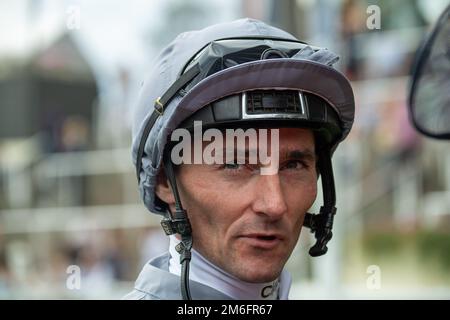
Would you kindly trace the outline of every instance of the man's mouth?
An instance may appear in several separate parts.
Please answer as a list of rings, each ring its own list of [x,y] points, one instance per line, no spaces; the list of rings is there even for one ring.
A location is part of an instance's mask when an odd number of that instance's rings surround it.
[[[276,247],[278,245],[282,243],[283,239],[281,235],[275,234],[253,233],[251,234],[246,234],[240,237],[243,240],[249,245],[251,246],[260,248],[265,249],[272,249]]]

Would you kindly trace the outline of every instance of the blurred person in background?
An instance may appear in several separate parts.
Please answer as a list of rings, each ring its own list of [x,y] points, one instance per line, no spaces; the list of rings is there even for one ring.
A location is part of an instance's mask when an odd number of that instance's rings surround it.
[[[155,230],[155,228],[149,228],[145,230],[140,243],[141,244],[139,249],[140,257],[140,267],[144,266],[149,260],[158,256],[166,252],[168,247],[169,243],[167,236],[159,229]]]

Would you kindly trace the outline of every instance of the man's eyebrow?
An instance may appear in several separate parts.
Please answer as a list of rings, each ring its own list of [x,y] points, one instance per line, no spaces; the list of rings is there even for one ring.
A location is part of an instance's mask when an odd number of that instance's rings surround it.
[[[314,151],[308,148],[309,149],[305,149],[301,150],[299,149],[282,151],[281,153],[286,157],[284,158],[293,159],[301,159],[311,161],[316,161],[317,157]],[[245,158],[249,157],[250,152],[254,152],[254,154],[258,155],[258,150],[256,149],[247,149],[247,148],[242,150],[233,148],[229,151],[226,147],[222,149],[224,157],[227,154],[237,154],[238,150],[242,152],[243,150],[245,153]]]
[[[229,155],[236,154],[244,152],[245,153],[245,157],[249,157],[250,154],[254,154],[257,155],[258,153],[258,149],[252,149],[244,148],[246,149],[232,148],[229,149],[225,147],[222,150],[223,153],[221,154],[225,155]]]
[[[285,158],[290,159],[299,159],[311,161],[315,161],[316,159],[316,153],[309,149],[305,149],[303,150],[293,150],[287,151],[283,154],[285,154]]]

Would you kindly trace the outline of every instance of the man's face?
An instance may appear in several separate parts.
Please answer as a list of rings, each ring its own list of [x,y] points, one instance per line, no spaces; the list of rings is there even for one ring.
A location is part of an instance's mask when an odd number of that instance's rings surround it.
[[[184,164],[179,167],[177,173],[177,183],[183,207],[187,210],[193,231],[194,248],[214,264],[243,281],[252,282],[262,282],[271,281],[277,278],[297,243],[306,211],[312,206],[317,194],[317,177],[314,139],[311,130],[295,128],[281,128],[279,132],[279,164],[277,173],[269,175],[261,175],[257,165],[237,164],[230,163],[222,165],[192,164]],[[166,200],[174,208],[172,199]]]

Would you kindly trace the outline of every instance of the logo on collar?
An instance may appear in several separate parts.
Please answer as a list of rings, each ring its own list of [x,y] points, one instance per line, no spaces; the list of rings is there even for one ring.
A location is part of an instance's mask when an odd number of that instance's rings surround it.
[[[261,295],[263,298],[267,298],[268,297],[272,294],[274,290],[273,291],[274,286],[272,285],[271,285],[264,287],[261,291]]]
[[[261,297],[263,298],[267,298],[273,294],[278,288],[279,281],[275,281],[272,285],[265,286],[261,291]]]

